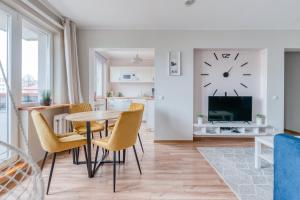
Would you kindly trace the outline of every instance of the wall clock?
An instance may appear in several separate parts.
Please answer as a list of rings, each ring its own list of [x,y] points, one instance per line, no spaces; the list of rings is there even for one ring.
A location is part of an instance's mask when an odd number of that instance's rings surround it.
[[[213,49],[208,49],[205,48],[201,49],[194,49],[194,56],[194,101],[195,117],[200,113],[206,114],[208,110],[208,96],[253,96],[253,120],[256,113],[265,113],[266,105],[267,71],[268,67],[267,58],[267,51],[260,49],[223,49],[219,48]]]
[[[213,88],[213,89],[210,95],[213,96],[221,96],[226,95],[224,96],[230,95],[230,96],[234,95],[238,96],[242,93],[248,93],[244,91],[249,88],[249,80],[253,75],[252,71],[250,74],[250,69],[248,68],[249,64],[249,60],[245,56],[241,56],[241,54],[239,51],[233,52],[221,51],[216,52],[210,52],[210,56],[209,56],[203,60],[202,72],[201,74],[203,81],[202,88]]]

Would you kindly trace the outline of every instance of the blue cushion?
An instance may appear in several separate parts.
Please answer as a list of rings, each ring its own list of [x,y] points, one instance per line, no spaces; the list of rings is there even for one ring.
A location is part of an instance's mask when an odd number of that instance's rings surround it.
[[[280,134],[275,136],[274,143],[274,200],[300,200],[300,138],[295,137],[291,135],[285,134]]]

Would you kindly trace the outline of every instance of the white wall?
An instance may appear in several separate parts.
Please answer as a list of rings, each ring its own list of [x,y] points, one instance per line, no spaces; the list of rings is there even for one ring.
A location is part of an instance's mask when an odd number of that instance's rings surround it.
[[[286,129],[295,131],[300,132],[299,115],[300,117],[300,92],[299,88],[300,84],[300,52],[289,52],[285,54],[285,126],[284,128]]]
[[[266,102],[266,82],[264,81],[267,77],[266,71],[267,69],[267,63],[264,62],[266,56],[263,49],[196,49],[194,56],[195,67],[194,72],[194,89],[194,120],[196,120],[197,115],[200,114],[208,115],[208,96],[212,96],[216,90],[215,96],[225,96],[225,91],[228,96],[236,96],[234,89],[238,94],[240,96],[252,96],[253,100],[252,113],[252,120],[255,120],[255,114],[262,114],[266,115],[265,100]],[[231,68],[232,67],[229,77],[225,78],[223,77],[223,73]],[[230,53],[230,58],[222,58],[222,53]],[[243,67],[239,67],[246,62],[249,63]],[[240,83],[246,84],[247,88],[243,87]],[[243,76],[244,73],[252,75],[250,76]],[[214,57],[214,52],[217,56],[218,60]],[[234,60],[238,52],[239,54],[236,60]],[[204,62],[208,63],[212,66],[207,66]],[[200,76],[203,74],[210,74],[207,76]],[[203,86],[210,83],[212,84],[206,87]]]
[[[156,79],[155,86],[156,97],[164,96],[164,100],[156,100],[155,115],[156,132],[155,139],[160,140],[191,140],[193,131],[192,125],[193,121],[193,105],[194,87],[193,83],[194,75],[194,62],[193,58],[194,48],[267,48],[267,109],[268,123],[282,130],[284,125],[284,48],[300,48],[300,31],[156,31],[152,30],[138,31],[122,31],[78,30],[78,41],[80,72],[84,97],[88,99],[88,72],[87,68],[89,59],[89,48],[155,48],[155,71]],[[168,53],[171,50],[177,50],[182,52],[182,76],[178,77],[170,77],[167,75]],[[272,100],[274,96],[278,97],[277,100]]]

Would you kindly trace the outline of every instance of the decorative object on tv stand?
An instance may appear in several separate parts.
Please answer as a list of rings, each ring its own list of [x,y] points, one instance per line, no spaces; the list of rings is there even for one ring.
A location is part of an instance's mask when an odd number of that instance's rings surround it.
[[[40,104],[44,106],[49,106],[51,103],[51,94],[50,90],[43,90],[41,94],[41,97]]]
[[[201,114],[199,114],[197,120],[198,118],[198,125],[202,125],[204,120],[205,116]]]
[[[169,76],[180,76],[181,74],[181,52],[179,51],[170,51],[169,54],[169,62],[168,66],[169,72]]]
[[[264,123],[265,116],[261,114],[257,114],[256,117],[256,124],[259,125],[263,125]]]

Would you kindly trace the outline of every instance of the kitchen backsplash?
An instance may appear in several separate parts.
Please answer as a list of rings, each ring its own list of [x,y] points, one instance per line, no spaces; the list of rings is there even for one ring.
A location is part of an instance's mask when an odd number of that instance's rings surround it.
[[[122,93],[123,96],[128,97],[133,97],[148,96],[152,96],[152,88],[154,88],[154,84],[152,83],[115,83],[110,83],[111,89],[116,95],[118,92]]]

